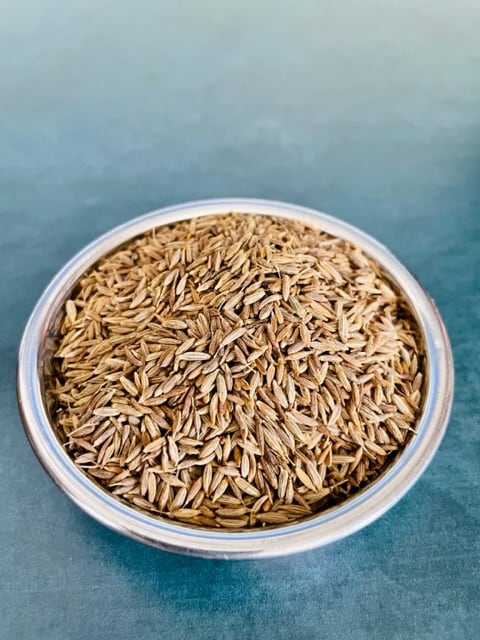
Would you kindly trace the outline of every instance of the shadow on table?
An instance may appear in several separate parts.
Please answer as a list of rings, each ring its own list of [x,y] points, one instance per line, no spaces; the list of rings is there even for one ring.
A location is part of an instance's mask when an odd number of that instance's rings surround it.
[[[424,479],[391,512],[369,527],[348,538],[321,549],[296,555],[264,560],[233,561],[200,559],[159,551],[123,537],[106,529],[78,512],[77,524],[108,568],[139,600],[162,606],[162,616],[183,616],[186,623],[204,620],[207,614],[217,625],[226,625],[225,616],[237,630],[248,624],[251,633],[262,632],[265,637],[288,638],[287,631],[295,620],[298,638],[308,638],[321,621],[325,631],[338,632],[338,613],[345,610],[351,620],[356,619],[360,636],[375,632],[378,616],[387,616],[392,634],[402,638],[406,634],[434,628],[439,619],[441,609],[448,604],[453,624],[460,632],[469,616],[470,603],[476,596],[474,575],[471,570],[471,559],[478,549],[478,518],[446,487],[439,489]],[[259,608],[272,620],[277,620],[274,628],[261,630]],[[417,613],[409,619],[404,613],[408,610]],[[430,601],[429,609],[424,607],[427,593]],[[279,620],[286,631],[279,632]],[[466,540],[465,531],[471,534]]]

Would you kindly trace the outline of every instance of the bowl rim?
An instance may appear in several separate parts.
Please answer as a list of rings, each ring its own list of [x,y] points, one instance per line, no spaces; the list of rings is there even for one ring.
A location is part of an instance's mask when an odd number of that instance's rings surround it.
[[[19,347],[17,377],[17,399],[26,435],[39,461],[58,486],[83,510],[98,521],[114,530],[137,540],[165,550],[211,558],[244,558],[271,557],[310,549],[331,543],[368,525],[392,507],[415,483],[431,461],[444,435],[452,405],[454,382],[453,358],[447,333],[439,313],[432,299],[414,276],[385,246],[361,230],[335,217],[303,206],[276,201],[250,198],[222,198],[187,202],[155,210],[130,220],[108,231],[91,242],[71,258],[56,274],[42,293],[27,322]],[[41,348],[53,316],[81,274],[105,254],[132,238],[152,228],[194,217],[232,212],[251,214],[270,215],[298,220],[355,243],[379,263],[399,287],[410,303],[424,335],[427,365],[427,390],[423,412],[418,424],[417,432],[394,463],[375,481],[351,498],[313,517],[294,524],[240,532],[199,529],[154,518],[123,503],[91,480],[76,466],[55,435],[44,406],[39,376]]]

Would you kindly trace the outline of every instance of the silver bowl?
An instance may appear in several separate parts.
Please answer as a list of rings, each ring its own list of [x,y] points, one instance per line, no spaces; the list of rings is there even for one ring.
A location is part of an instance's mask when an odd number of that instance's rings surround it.
[[[20,411],[28,438],[40,462],[59,487],[84,511],[103,524],[123,534],[161,549],[210,558],[245,558],[278,556],[325,545],[352,533],[369,524],[388,510],[411,488],[430,462],[442,439],[450,413],[454,385],[453,362],[448,337],[440,316],[432,300],[415,278],[386,248],[368,235],[338,219],[311,209],[275,201],[247,199],[215,199],[182,204],[155,211],[134,219],[110,231],[91,243],[70,260],[53,279],[41,296],[25,328],[19,351],[17,390]],[[154,227],[204,215],[226,213],[231,211],[269,215],[299,220],[358,245],[381,265],[396,283],[410,304],[423,334],[426,352],[426,393],[417,433],[396,460],[379,478],[353,497],[339,505],[299,523],[242,532],[229,532],[195,528],[152,517],[133,508],[116,498],[87,477],[73,462],[57,438],[48,416],[44,394],[45,367],[49,357],[49,339],[53,335],[62,305],[81,275],[104,255],[126,241]]]

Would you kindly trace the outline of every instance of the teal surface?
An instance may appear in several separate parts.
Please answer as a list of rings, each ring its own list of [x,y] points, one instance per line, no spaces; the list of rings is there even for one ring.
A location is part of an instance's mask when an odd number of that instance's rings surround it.
[[[477,0],[419,0],[183,1],[3,0],[0,4],[0,250],[1,269],[0,402],[0,639],[11,640],[112,638],[309,640],[317,638],[475,640],[480,638],[480,505],[479,354],[480,276],[480,5]],[[249,196],[282,199],[324,210],[357,225],[387,244],[415,273],[435,298],[449,331],[455,355],[457,383],[453,413],[445,440],[426,474],[397,506],[370,527],[329,547],[295,556],[263,561],[215,562],[172,555],[142,546],[105,529],[80,511],[55,487],[36,460],[24,436],[16,407],[14,384],[17,344],[29,313],[50,277],[83,245],[111,227],[147,210],[182,201],[214,196]]]

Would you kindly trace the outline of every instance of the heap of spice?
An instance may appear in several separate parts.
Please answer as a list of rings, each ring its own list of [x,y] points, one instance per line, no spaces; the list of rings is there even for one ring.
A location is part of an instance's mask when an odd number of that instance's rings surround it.
[[[113,495],[152,515],[203,527],[238,529],[295,522],[341,502],[377,478],[402,450],[415,428],[422,402],[422,345],[417,325],[404,298],[380,266],[355,245],[295,221],[267,216],[234,213],[199,218],[160,227],[130,241],[100,260],[80,280],[65,305],[47,390],[54,399],[52,421],[67,451],[81,469]]]

